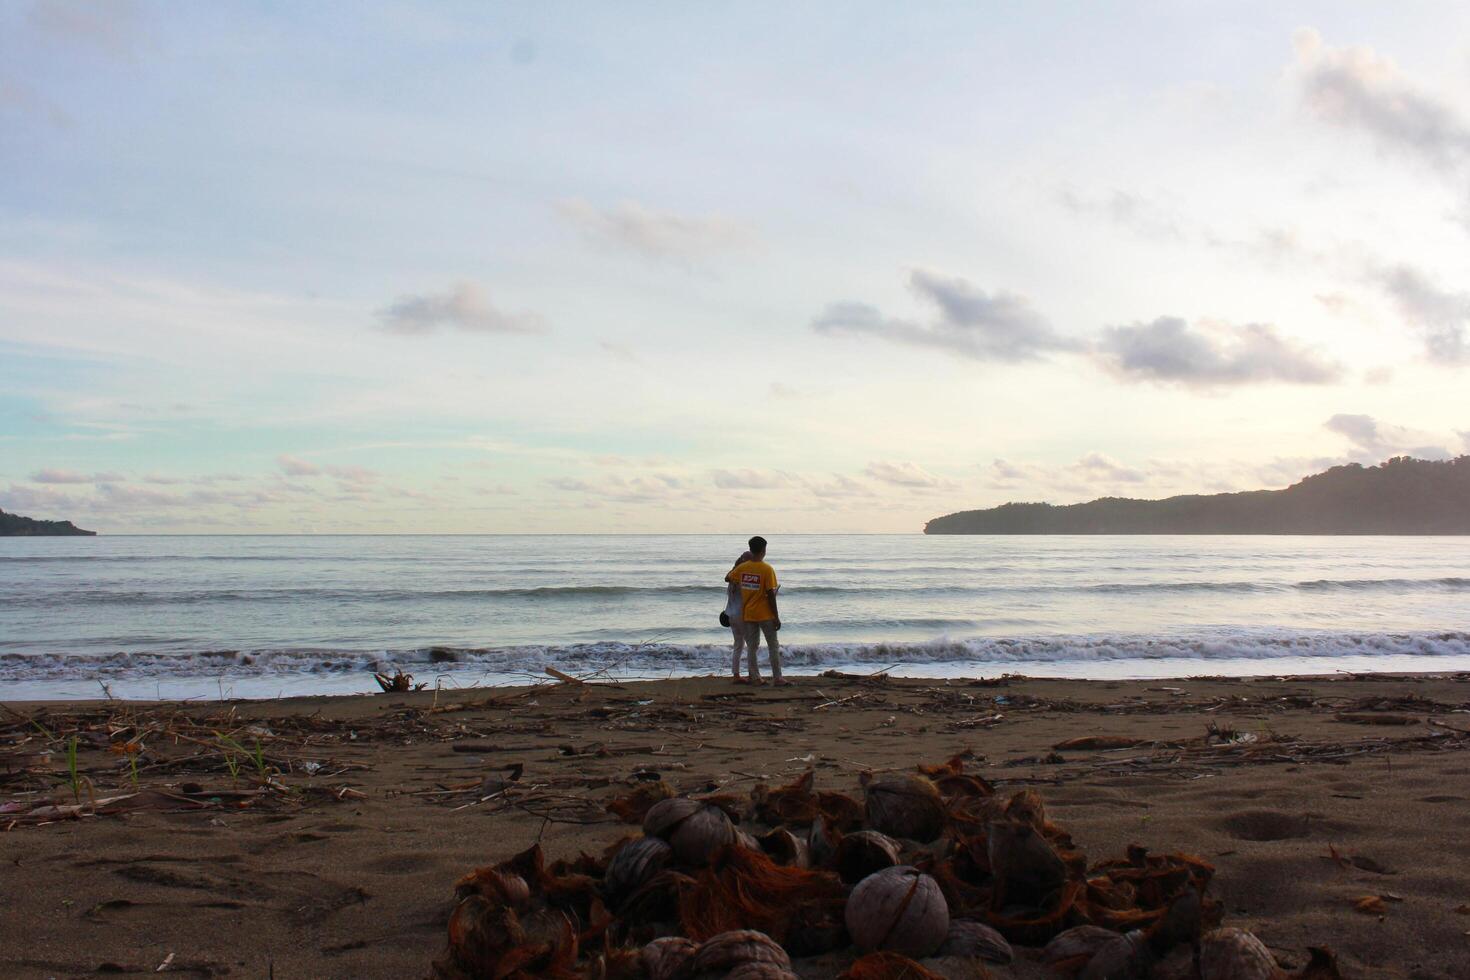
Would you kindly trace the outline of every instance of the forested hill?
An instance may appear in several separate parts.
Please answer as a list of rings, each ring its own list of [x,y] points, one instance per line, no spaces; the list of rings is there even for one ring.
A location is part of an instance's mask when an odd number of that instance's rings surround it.
[[[36,520],[0,510],[0,536],[95,536],[96,532],[78,528],[71,521]]]
[[[1398,456],[1377,466],[1343,465],[1309,477],[1285,489],[1202,495],[1181,495],[1158,501],[1111,497],[1064,506],[1041,503],[1009,503],[990,509],[959,512],[928,521],[926,534],[1470,534],[1470,455],[1437,462]]]

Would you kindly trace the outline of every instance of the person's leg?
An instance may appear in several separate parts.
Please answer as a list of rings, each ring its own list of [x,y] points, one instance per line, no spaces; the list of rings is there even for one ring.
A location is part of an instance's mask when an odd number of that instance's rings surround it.
[[[744,624],[742,620],[731,620],[731,626],[733,641],[732,676],[736,681],[740,681],[740,673],[741,661],[745,645],[745,635]]]
[[[774,621],[766,621],[761,624],[767,645],[773,682],[778,685],[783,684],[781,664],[781,657],[778,636]]]
[[[747,622],[743,625],[745,629],[745,644],[748,657],[748,679],[751,684],[758,684],[762,683],[757,659],[761,629],[761,623]]]

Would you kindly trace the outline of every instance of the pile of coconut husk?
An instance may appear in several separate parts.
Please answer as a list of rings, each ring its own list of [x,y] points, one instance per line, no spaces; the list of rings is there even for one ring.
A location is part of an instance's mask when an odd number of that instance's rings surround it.
[[[474,871],[457,882],[447,950],[433,965],[437,978],[599,978],[791,980],[799,976],[858,979],[1006,976],[1021,968],[1090,980],[1333,980],[1340,977],[1331,953],[1317,948],[1301,972],[1287,973],[1251,933],[1220,926],[1221,907],[1207,895],[1214,867],[1185,852],[1157,855],[1135,844],[1122,857],[1090,863],[1067,832],[1048,820],[1042,798],[1034,791],[999,793],[956,757],[943,765],[862,778],[863,800],[815,788],[812,771],[783,788],[756,787],[749,797],[684,797],[659,782],[612,803],[609,810],[644,829],[601,854],[547,863],[539,845],[502,863]]]

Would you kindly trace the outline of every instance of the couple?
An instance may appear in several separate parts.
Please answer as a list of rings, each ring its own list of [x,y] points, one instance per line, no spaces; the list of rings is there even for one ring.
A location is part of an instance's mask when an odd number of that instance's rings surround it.
[[[761,635],[764,634],[768,650],[773,683],[778,686],[784,685],[777,634],[781,626],[777,605],[778,584],[774,570],[765,560],[767,542],[763,537],[755,536],[748,541],[749,550],[742,554],[725,578],[727,585],[727,607],[720,620],[731,628],[734,640],[732,667],[733,680],[737,683],[745,682],[739,677],[742,648],[748,653],[748,682],[757,685],[765,684],[760,675],[757,658]]]

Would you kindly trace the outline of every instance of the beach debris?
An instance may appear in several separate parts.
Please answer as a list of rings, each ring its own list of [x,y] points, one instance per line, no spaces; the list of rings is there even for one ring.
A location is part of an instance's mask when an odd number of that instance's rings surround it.
[[[787,952],[767,935],[755,930],[733,930],[713,936],[699,945],[679,973],[697,978],[744,978],[748,980],[795,980],[795,976],[790,972],[791,962]]]
[[[876,777],[864,773],[865,778],[860,778],[865,790],[865,812],[868,825],[890,836],[928,843],[938,838],[945,828],[947,812],[940,792],[931,780],[921,775],[899,775]]]
[[[1068,739],[1053,745],[1054,750],[1075,750],[1079,751],[1096,750],[1111,750],[1129,748],[1150,744],[1150,740],[1118,736],[1089,735]]]
[[[413,675],[399,670],[390,676],[381,672],[374,672],[373,676],[384,693],[402,693],[412,691],[423,690],[428,686],[426,682],[415,684]]]
[[[1413,716],[1390,714],[1358,713],[1341,712],[1334,714],[1334,719],[1340,722],[1368,725],[1403,726],[1419,724],[1422,719]]]
[[[607,866],[604,878],[604,884],[613,907],[617,908],[625,898],[649,881],[671,863],[675,853],[668,843],[657,837],[642,837],[625,841],[617,845]]]
[[[844,883],[855,884],[877,872],[900,864],[900,845],[893,839],[876,831],[860,831],[841,837],[837,844],[834,863],[839,876]]]
[[[931,955],[943,945],[949,932],[950,912],[944,895],[935,879],[909,866],[899,866],[878,871],[859,882],[848,898],[845,910],[845,924],[856,946],[866,952],[883,950],[920,958]]]
[[[685,937],[673,936],[655,939],[646,944],[640,951],[639,958],[643,969],[651,980],[672,980],[692,957],[699,945]]]
[[[1354,910],[1360,913],[1371,915],[1386,915],[1388,910],[1384,898],[1378,895],[1365,895],[1352,900]]]
[[[616,842],[603,853],[547,864],[539,846],[463,877],[455,890],[446,949],[433,968],[440,980],[468,980],[472,977],[688,980],[715,976],[788,980],[806,958],[821,957],[820,975],[877,978],[986,975],[984,965],[1043,960],[1061,973],[1085,980],[1126,977],[1132,980],[1337,980],[1331,954],[1323,950],[1298,974],[1284,972],[1249,932],[1221,927],[1222,908],[1207,896],[1215,867],[1198,856],[1131,845],[1119,856],[1090,863],[1065,829],[1051,822],[1043,796],[1031,789],[1002,794],[966,770],[964,752],[942,764],[863,778],[866,799],[858,828],[841,830],[829,814],[855,815],[822,795],[810,771],[783,787],[758,786],[747,796],[671,796],[653,801],[642,813],[643,833]]]
[[[672,799],[676,795],[672,787],[659,778],[656,782],[642,782],[628,795],[615,798],[607,803],[606,810],[624,822],[634,824],[642,824],[650,808],[662,801]]]
[[[707,865],[716,850],[735,841],[735,829],[728,814],[721,808],[712,804],[681,797],[661,801],[649,809],[643,823],[645,834],[665,839],[681,862],[695,866]]]
[[[997,930],[978,921],[956,919],[951,921],[947,934],[936,955],[981,959],[991,963],[1002,964],[1010,963],[1014,957],[1012,947]]]
[[[544,668],[547,675],[562,683],[572,685],[582,685],[585,683],[582,679],[566,673],[552,666],[549,665]]]
[[[854,961],[848,969],[839,976],[838,980],[946,980],[944,975],[931,971],[908,957],[893,952],[873,952],[865,955]]]
[[[1275,980],[1280,974],[1276,961],[1264,944],[1251,933],[1240,929],[1227,927],[1211,931],[1202,938],[1199,950],[1199,969],[1201,980]]]

